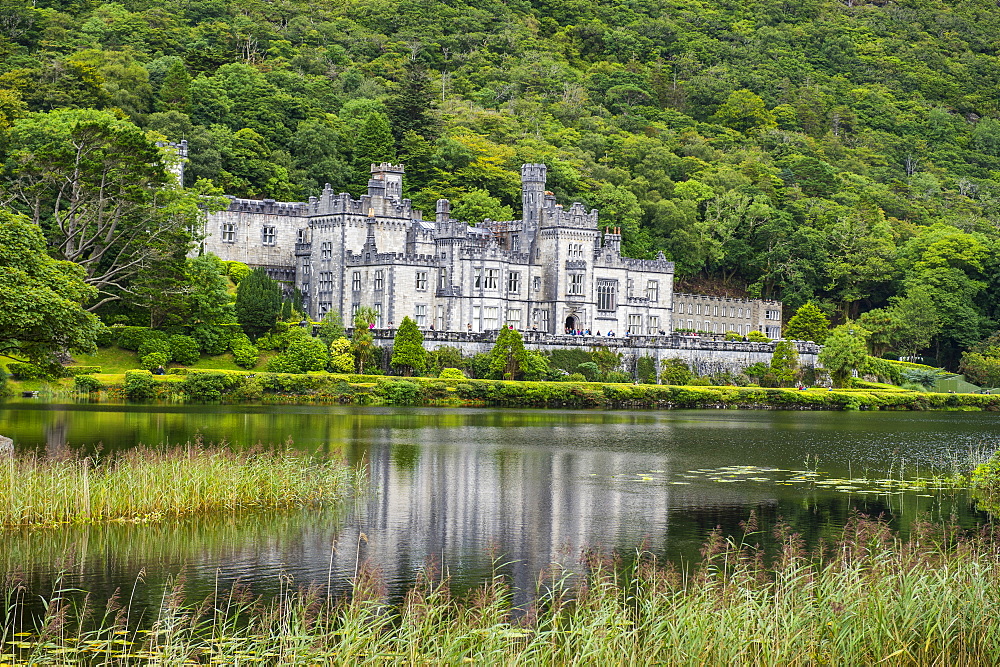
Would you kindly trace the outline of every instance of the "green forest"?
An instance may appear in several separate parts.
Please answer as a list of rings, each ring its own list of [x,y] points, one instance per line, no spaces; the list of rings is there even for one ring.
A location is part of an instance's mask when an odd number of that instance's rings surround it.
[[[190,280],[182,264],[199,201],[218,202],[216,194],[300,200],[331,184],[335,191],[363,191],[370,161],[394,160],[406,164],[405,194],[426,211],[441,197],[451,198],[455,215],[470,222],[519,216],[519,167],[522,162],[545,162],[556,197],[600,208],[602,223],[623,228],[625,253],[646,258],[662,251],[677,264],[678,290],[782,299],[787,316],[812,301],[837,323],[857,322],[875,355],[923,355],[934,364],[958,369],[963,355],[999,365],[1000,347],[988,340],[1000,319],[1000,10],[994,1],[727,0],[337,0],[305,3],[300,0],[122,0],[0,0],[0,204],[40,224],[49,255],[84,267],[90,309],[145,325],[168,285]],[[189,141],[185,189],[172,188],[151,141]]]

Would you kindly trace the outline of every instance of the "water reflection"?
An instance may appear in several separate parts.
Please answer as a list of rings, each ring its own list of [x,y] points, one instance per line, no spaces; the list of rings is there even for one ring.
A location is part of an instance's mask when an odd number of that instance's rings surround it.
[[[269,516],[252,515],[154,525],[111,525],[5,533],[0,569],[25,573],[35,594],[48,590],[62,570],[70,584],[106,596],[119,587],[131,591],[140,570],[145,573],[135,595],[154,606],[168,577],[185,569],[189,588],[198,596],[241,579],[263,593],[277,587],[280,574],[345,590],[361,557],[380,567],[394,595],[400,596],[427,562],[438,562],[459,588],[481,583],[497,557],[512,576],[521,602],[529,596],[539,575],[553,563],[574,567],[583,548],[632,551],[641,544],[665,559],[693,560],[707,532],[716,526],[735,534],[753,509],[761,518],[763,543],[780,516],[813,543],[833,537],[851,511],[891,514],[902,530],[922,512],[944,517],[955,511],[967,526],[980,520],[961,496],[859,497],[830,489],[741,482],[722,484],[686,472],[735,464],[798,469],[809,456],[820,455],[819,468],[835,476],[902,466],[915,470],[942,464],[972,446],[996,442],[1000,428],[991,414],[711,412],[620,412],[400,409],[343,407],[51,406],[15,403],[0,407],[0,433],[13,436],[20,447],[49,451],[66,447],[118,449],[135,445],[184,442],[197,432],[207,441],[227,441],[238,447],[290,440],[305,450],[330,452],[368,468],[375,493],[340,511],[312,510]]]

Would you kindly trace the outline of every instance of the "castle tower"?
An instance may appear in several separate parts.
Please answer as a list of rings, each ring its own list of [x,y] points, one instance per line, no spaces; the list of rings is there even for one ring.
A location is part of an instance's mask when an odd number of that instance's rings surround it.
[[[537,228],[541,218],[541,210],[544,204],[546,177],[546,164],[523,164],[521,170],[522,192],[522,218],[525,229]]]
[[[385,199],[400,201],[402,198],[402,188],[404,169],[404,164],[394,165],[390,163],[384,162],[377,165],[371,163],[371,179],[369,182],[369,190],[371,193],[373,183],[377,182],[376,189],[382,190],[376,193],[387,198]]]

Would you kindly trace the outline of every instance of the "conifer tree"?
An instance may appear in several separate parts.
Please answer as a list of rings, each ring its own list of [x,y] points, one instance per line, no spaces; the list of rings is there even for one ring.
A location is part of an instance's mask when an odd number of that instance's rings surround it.
[[[422,372],[426,368],[427,354],[423,344],[423,335],[413,320],[407,316],[402,321],[394,337],[391,365],[402,372],[407,376]]]
[[[497,379],[513,380],[518,378],[522,375],[527,356],[520,333],[510,327],[503,327],[500,331],[496,342],[490,353],[489,364],[490,374]]]
[[[241,282],[237,290],[235,306],[236,317],[244,331],[254,341],[274,327],[281,310],[282,298],[280,285],[268,276],[263,268],[256,268]]]
[[[407,62],[402,76],[394,88],[394,93],[386,103],[391,118],[393,134],[401,141],[409,130],[427,138],[433,138],[436,133],[431,112],[435,105],[435,95],[430,86],[430,80],[424,67],[419,61],[411,59]]]
[[[829,333],[831,321],[813,302],[808,302],[797,310],[795,314],[789,321],[784,330],[784,337],[788,339],[812,341],[819,344],[823,343]]]
[[[366,368],[371,364],[375,357],[376,349],[374,343],[374,337],[371,331],[371,326],[377,321],[377,312],[371,307],[361,306],[356,312],[353,321],[352,345],[357,365],[356,369],[359,374],[363,374]]]

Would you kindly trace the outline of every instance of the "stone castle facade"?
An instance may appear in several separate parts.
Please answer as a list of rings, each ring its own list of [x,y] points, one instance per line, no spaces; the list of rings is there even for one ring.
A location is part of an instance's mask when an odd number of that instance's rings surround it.
[[[272,277],[300,289],[307,314],[316,320],[332,309],[343,313],[346,324],[360,306],[370,306],[378,313],[377,328],[392,328],[408,315],[426,330],[482,333],[506,326],[552,334],[589,330],[592,335],[654,336],[687,329],[717,333],[759,330],[774,338],[780,337],[781,302],[750,301],[673,293],[674,266],[661,255],[653,261],[622,257],[620,230],[599,228],[597,210],[587,210],[578,202],[565,209],[546,188],[545,164],[522,165],[522,220],[482,221],[472,225],[451,218],[449,200],[438,200],[434,218],[428,221],[403,195],[403,165],[372,164],[367,194],[357,199],[326,187],[319,197],[296,203],[232,198],[228,209],[208,216],[201,250],[267,270]]]

